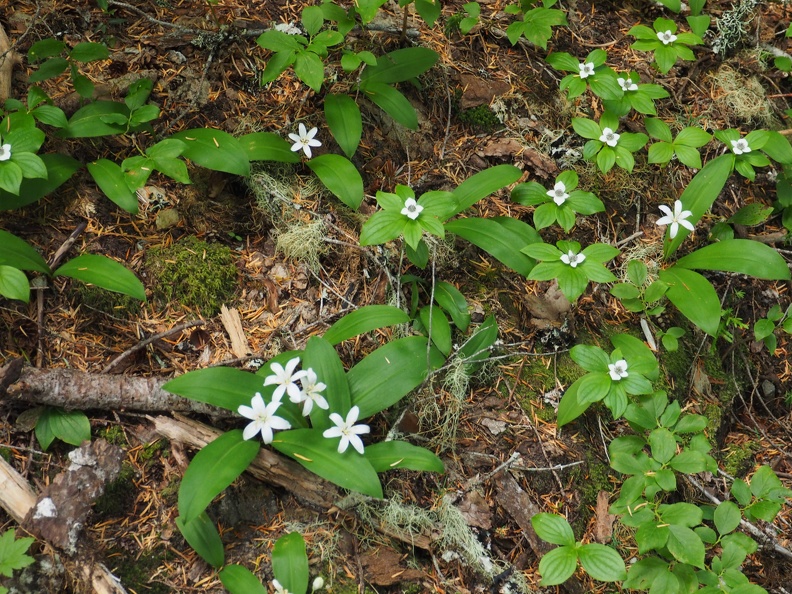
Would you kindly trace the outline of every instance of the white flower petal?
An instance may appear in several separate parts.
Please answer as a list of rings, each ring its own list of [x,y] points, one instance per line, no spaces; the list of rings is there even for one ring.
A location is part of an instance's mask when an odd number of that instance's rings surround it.
[[[362,440],[358,436],[353,434],[348,437],[349,441],[355,449],[360,455],[364,454],[364,446]]]
[[[257,435],[259,431],[259,424],[257,421],[253,421],[246,426],[243,431],[243,439],[247,440],[251,439]]]
[[[342,431],[340,427],[336,426],[337,427],[333,427],[326,429],[323,433],[323,437],[328,438],[334,438],[342,436]],[[332,419],[332,417],[334,413],[330,415]]]

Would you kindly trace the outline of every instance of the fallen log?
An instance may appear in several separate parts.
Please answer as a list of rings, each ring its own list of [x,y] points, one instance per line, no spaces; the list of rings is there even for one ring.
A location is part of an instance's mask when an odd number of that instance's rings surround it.
[[[164,412],[192,412],[217,416],[232,416],[230,411],[177,396],[160,388],[169,380],[161,378],[146,378],[113,374],[91,373],[62,368],[46,369],[22,367],[12,361],[0,370],[0,396],[3,395],[1,387],[6,386],[5,392],[8,399],[20,402],[40,404],[80,410],[95,409],[119,411]]]
[[[297,463],[269,449],[262,448],[247,470],[253,476],[270,484],[284,488],[304,504],[327,511],[344,512],[335,506],[344,496],[339,487],[310,472]],[[156,432],[170,440],[179,442],[197,449],[201,448],[220,436],[222,432],[204,424],[176,414],[176,418],[162,416],[150,417]],[[427,550],[442,531],[438,529],[434,534],[413,534],[401,533],[384,526],[373,526],[377,530],[387,536],[414,546]]]

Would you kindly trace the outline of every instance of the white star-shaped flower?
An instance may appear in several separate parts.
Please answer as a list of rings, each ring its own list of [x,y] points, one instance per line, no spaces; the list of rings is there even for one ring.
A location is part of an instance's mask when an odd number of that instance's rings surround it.
[[[311,147],[316,147],[321,146],[321,142],[315,139],[318,129],[314,126],[309,132],[303,123],[300,123],[298,127],[299,134],[288,133],[288,137],[295,142],[291,147],[291,151],[298,152],[302,150],[308,158],[312,157]]]
[[[281,404],[280,400],[275,400],[265,405],[263,398],[260,393],[256,393],[251,402],[251,406],[240,405],[237,412],[242,416],[253,421],[247,425],[243,432],[243,438],[248,441],[257,435],[260,431],[265,444],[271,443],[273,439],[273,430],[282,430],[291,428],[290,423],[286,420],[275,415],[277,410]]]
[[[602,130],[602,133],[599,140],[604,143],[611,147],[615,147],[617,145],[620,134],[617,133],[610,128],[608,126]]]
[[[674,209],[673,214],[670,208],[664,205],[658,206],[665,215],[656,221],[657,225],[670,225],[670,239],[674,239],[678,232],[679,224],[691,231],[695,228],[687,219],[693,214],[688,210],[683,210],[683,206],[681,200],[676,200],[674,204]]]
[[[272,584],[273,587],[275,591],[275,594],[290,594],[289,590],[285,588],[281,585],[277,579],[273,579]]]
[[[663,32],[657,32],[657,36],[660,41],[665,45],[670,44],[677,40],[677,36],[670,31],[672,30],[667,30]]]
[[[751,152],[751,149],[747,141],[743,138],[736,140],[731,140],[732,149],[735,154],[738,155]]]
[[[628,365],[625,359],[620,359],[614,363],[608,364],[609,374],[613,381],[619,381],[624,378],[629,376],[627,371]]]
[[[264,386],[273,385],[277,385],[272,397],[274,401],[280,401],[285,392],[291,400],[300,399],[300,388],[295,382],[306,375],[306,370],[294,371],[300,361],[298,356],[288,361],[285,368],[278,363],[272,363],[271,368],[274,374],[266,377],[264,381]]]
[[[580,78],[583,79],[593,75],[595,72],[595,65],[591,62],[583,62],[578,65]]]
[[[617,77],[617,82],[624,92],[633,91],[638,90],[638,85],[630,79],[626,79],[621,77]]]
[[[586,260],[586,256],[581,253],[576,253],[571,250],[569,250],[567,254],[562,254],[560,258],[562,262],[574,268],[579,264]]]
[[[414,198],[409,198],[405,200],[405,206],[401,209],[401,214],[413,220],[417,219],[424,208],[423,206],[418,204]]]
[[[565,183],[561,182],[557,182],[552,190],[545,193],[552,198],[555,203],[559,206],[563,204],[569,196],[569,195],[566,191]]]
[[[331,438],[340,437],[341,439],[338,448],[338,453],[344,453],[350,443],[360,454],[364,454],[364,444],[358,435],[370,433],[370,426],[363,424],[355,425],[360,412],[358,406],[353,406],[347,414],[346,419],[344,419],[337,413],[331,413],[329,418],[336,426],[328,429],[323,432],[324,438]]]
[[[0,146],[0,161],[5,161],[10,159],[11,155],[11,145],[7,143]]]
[[[308,368],[305,372],[304,377],[300,380],[302,387],[297,398],[290,395],[290,400],[295,403],[303,402],[303,416],[309,416],[314,404],[326,411],[329,407],[326,399],[319,393],[327,387],[325,383],[319,382],[316,374],[312,368]]]

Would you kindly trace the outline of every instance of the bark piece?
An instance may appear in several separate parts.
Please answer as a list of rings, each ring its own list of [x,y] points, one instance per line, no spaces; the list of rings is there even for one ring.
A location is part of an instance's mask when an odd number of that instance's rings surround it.
[[[507,81],[491,80],[486,80],[473,75],[464,74],[459,77],[464,90],[460,102],[460,108],[464,110],[482,105],[489,105],[496,96],[502,95],[507,93],[511,90],[511,86]]]
[[[104,493],[105,486],[116,478],[120,470],[123,452],[120,448],[101,439],[84,444],[68,454],[71,464],[66,470],[58,474],[53,480],[40,494],[35,505],[28,513],[23,525],[32,532],[37,534],[71,556],[76,555],[78,539],[95,500]]]
[[[252,354],[250,347],[246,338],[239,313],[236,308],[228,309],[224,303],[221,307],[220,319],[230,338],[232,351],[237,358],[243,358]]]
[[[477,527],[486,530],[492,529],[492,514],[485,498],[474,489],[466,494],[458,506],[468,525]]]
[[[509,473],[504,473],[497,479],[498,487],[496,499],[499,505],[509,513],[521,529],[537,557],[541,557],[551,549],[550,545],[540,539],[534,530],[530,520],[535,515],[541,511]]]
[[[11,49],[11,44],[3,27],[0,23],[0,103],[2,103],[11,95],[11,86],[14,66],[22,63],[21,57]]]

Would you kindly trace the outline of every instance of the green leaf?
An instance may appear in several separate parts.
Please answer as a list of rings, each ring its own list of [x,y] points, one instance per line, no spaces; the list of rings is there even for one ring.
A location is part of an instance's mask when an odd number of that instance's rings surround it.
[[[659,506],[659,513],[663,523],[679,525],[692,528],[701,524],[703,517],[703,511],[698,505],[682,502],[668,505],[664,504]]]
[[[260,580],[248,569],[240,565],[234,564],[230,564],[222,568],[218,575],[224,587],[232,594],[267,594],[267,590],[262,584]]]
[[[294,459],[304,467],[315,474],[341,487],[378,498],[383,498],[382,489],[377,474],[370,462],[351,446],[342,454],[337,452],[338,440],[324,438],[321,431],[313,429],[297,429],[277,433],[272,443],[274,448]],[[361,418],[369,415],[361,413]]]
[[[505,217],[485,218],[472,218],[456,219],[445,224],[446,231],[459,235],[490,254],[510,268],[527,277],[535,265],[535,260],[519,251],[530,243],[540,242],[541,239],[534,229],[522,222],[515,219],[510,219],[514,224],[507,222]],[[518,227],[523,233],[517,232]]]
[[[213,367],[185,373],[171,380],[162,386],[163,390],[197,401],[224,408],[237,414],[240,405],[250,406],[251,401],[255,393],[263,391],[263,383],[262,378],[254,374],[230,367]]]
[[[467,329],[471,318],[468,309],[467,301],[460,291],[453,285],[445,281],[438,281],[435,286],[434,297],[436,302],[442,307],[444,311],[450,315],[456,327],[464,333]]]
[[[366,447],[364,456],[372,465],[375,471],[379,473],[394,469],[401,468],[418,471],[437,472],[444,472],[444,466],[441,460],[429,450],[406,442],[392,440],[377,443]]]
[[[431,68],[439,58],[439,54],[427,48],[419,47],[411,47],[390,52],[378,58],[376,66],[366,68],[361,75],[361,88],[368,91],[372,83],[392,84],[409,80],[422,74]]]
[[[597,580],[606,582],[621,581],[627,578],[626,569],[624,561],[617,551],[611,548],[601,544],[592,543],[581,546],[578,550],[578,555],[584,570],[593,578]]]
[[[580,344],[573,347],[570,352],[570,357],[579,365],[588,371],[595,372],[607,372],[610,361],[609,357],[601,348],[591,345],[584,345]]]
[[[4,162],[0,162],[0,189],[4,190],[14,195],[19,195],[22,181],[23,181],[23,172],[21,167],[12,161],[6,161]]]
[[[186,522],[180,517],[176,517],[176,524],[188,544],[212,567],[219,568],[224,564],[225,559],[223,543],[214,524],[205,512],[190,522]]]
[[[746,205],[742,207],[726,221],[728,222],[742,225],[753,226],[763,223],[772,214],[773,208],[765,206],[759,202]]]
[[[314,53],[309,51],[302,51],[297,53],[294,63],[294,71],[298,78],[306,84],[313,90],[318,93],[321,89],[322,84],[324,80],[324,65],[320,57]]]
[[[409,129],[413,130],[417,130],[418,126],[418,121],[416,112],[412,105],[403,94],[387,84],[378,82],[368,82],[363,89],[367,97],[389,115],[397,122]]]
[[[689,564],[701,569],[705,567],[704,563],[705,551],[705,545],[695,532],[689,528],[673,524],[669,526],[670,533],[667,543],[667,547],[670,553],[680,562]]]
[[[757,241],[741,239],[734,239],[721,241],[705,246],[678,260],[676,266],[688,269],[716,270],[742,273],[757,278],[769,280],[790,280],[790,272],[783,257],[774,249]]]
[[[208,169],[229,173],[246,177],[250,175],[250,165],[246,150],[242,146],[233,136],[221,130],[202,128],[181,131],[170,137],[183,141],[186,147],[182,155],[199,165]]]
[[[657,163],[662,164],[670,162],[674,154],[674,146],[666,142],[658,142],[651,144],[648,150],[648,163]]]
[[[385,327],[409,322],[409,317],[406,312],[394,306],[382,305],[368,305],[348,314],[336,322],[324,333],[323,338],[333,345],[370,331]]]
[[[30,286],[27,277],[22,271],[17,268],[6,265],[0,265],[0,295],[8,299],[13,299],[22,301],[28,304],[30,296]]]
[[[66,48],[66,44],[62,41],[50,37],[41,40],[33,44],[28,51],[28,57],[30,61],[35,62],[61,54]]]
[[[309,566],[304,539],[299,532],[291,532],[280,537],[276,542],[273,548],[271,561],[274,575],[283,588],[289,592],[302,593],[307,592],[309,576]]]
[[[115,292],[131,296],[142,301],[146,301],[145,290],[142,284],[133,273],[121,264],[102,255],[84,254],[70,260],[53,272],[55,276],[64,276],[76,279]]]
[[[576,133],[584,138],[595,140],[598,140],[602,134],[602,131],[599,124],[598,124],[592,120],[584,118],[572,118],[572,124]]]
[[[653,520],[640,526],[636,532],[635,537],[639,553],[644,554],[649,551],[653,550],[662,549],[666,545],[669,534],[668,526],[658,526],[656,521]]]
[[[567,520],[563,517],[555,514],[543,513],[538,513],[531,517],[531,523],[538,536],[543,540],[553,544],[575,546],[575,541],[573,531]]]
[[[697,169],[701,169],[702,165],[701,157],[697,149],[683,145],[674,145],[674,149],[676,153],[678,160],[686,166]]]
[[[702,129],[697,127],[686,127],[679,133],[674,141],[674,144],[681,144],[696,148],[706,145],[712,138],[712,135],[711,135]]]
[[[86,415],[80,410],[69,411],[54,407],[46,407],[39,417],[35,429],[36,435],[43,449],[47,449],[52,441],[57,438],[71,445],[79,446],[86,441],[90,441],[90,423]]]
[[[20,238],[6,231],[0,229],[0,264],[7,265],[20,270],[30,270],[50,274],[51,270],[41,255],[29,244]]]
[[[307,164],[325,186],[329,190],[345,204],[354,210],[359,207],[364,197],[363,181],[356,167],[346,158],[339,155],[325,154],[309,160]]]
[[[24,178],[34,178],[47,179],[48,175],[46,164],[39,156],[32,152],[23,152],[17,151],[12,153],[10,161],[16,164],[22,169]]]
[[[360,232],[359,242],[362,246],[381,244],[396,238],[403,233],[408,221],[406,217],[397,211],[389,210],[381,210],[373,214],[364,224]]]
[[[494,193],[504,187],[519,180],[522,175],[522,171],[513,165],[504,164],[488,168],[477,173],[460,184],[452,193],[458,202],[458,206],[454,214],[460,213],[473,205],[480,200]]]
[[[86,63],[101,60],[108,59],[110,54],[107,47],[104,43],[88,42],[81,42],[74,46],[74,47],[69,53],[69,58],[74,61]]]
[[[69,121],[68,125],[57,132],[56,136],[64,138],[84,138],[120,134],[125,132],[125,124],[130,116],[130,111],[124,103],[109,101],[94,101],[86,105],[73,114]],[[113,121],[124,123],[110,123]]]
[[[349,386],[343,365],[337,353],[329,341],[323,338],[315,336],[310,338],[304,351],[302,365],[304,369],[313,369],[320,381],[326,384],[325,396],[329,404],[329,410],[324,410],[317,406],[313,407],[310,417],[312,426],[316,429],[325,429],[333,425],[329,419],[329,413],[336,411],[345,411],[352,407]]]
[[[768,135],[766,142],[761,150],[772,159],[780,163],[785,164],[792,163],[792,147],[788,139],[783,135],[775,131],[766,131]]]
[[[291,151],[291,145],[279,136],[275,134],[266,132],[257,132],[242,136],[237,140],[249,161],[270,161],[288,163],[296,163],[300,162],[300,157],[298,153]]]
[[[734,503],[730,501],[723,501],[716,507],[714,514],[714,521],[716,528],[721,536],[734,531],[740,524],[742,517],[739,507]]]
[[[496,342],[498,334],[498,327],[494,316],[490,315],[481,323],[474,333],[461,347],[458,354],[459,357],[474,363],[466,365],[468,370],[475,369],[475,362],[485,358],[488,354],[488,349]]]
[[[644,121],[645,128],[648,133],[652,137],[670,144],[673,140],[671,131],[668,125],[662,120],[658,118],[646,118]]]
[[[347,374],[353,405],[360,407],[360,418],[366,418],[394,404],[423,382],[427,375],[427,338],[419,336],[412,336],[392,341],[375,350],[349,370]],[[443,364],[443,359],[437,351],[432,350],[428,363],[433,369]]]
[[[561,546],[546,553],[542,558],[539,565],[539,572],[542,577],[540,584],[542,586],[549,586],[561,584],[567,580],[574,572],[577,567],[577,551],[571,546]]]
[[[676,452],[676,448],[677,444],[672,433],[667,428],[657,428],[652,431],[649,436],[649,442],[651,449],[653,458],[662,464],[669,462]]]
[[[136,193],[129,188],[124,173],[119,165],[107,159],[100,159],[87,165],[87,169],[98,186],[108,198],[125,211],[134,214],[138,213],[138,201]]]
[[[36,539],[28,537],[16,539],[16,531],[12,528],[5,531],[0,537],[0,575],[8,577],[12,577],[13,571],[24,568],[34,563],[35,559],[25,553]]]
[[[55,57],[44,61],[39,67],[39,69],[32,73],[29,78],[29,82],[34,83],[54,78],[65,72],[69,64],[65,58]]]
[[[661,271],[658,278],[668,285],[667,298],[677,307],[681,313],[702,330],[712,336],[717,336],[721,315],[720,301],[714,288],[708,280],[698,273],[681,267],[674,266]]]
[[[578,399],[581,404],[589,404],[600,401],[606,397],[610,391],[613,383],[608,373],[600,372],[592,372],[582,377],[578,386]]]
[[[202,448],[188,465],[181,482],[178,495],[178,506],[180,517],[186,522],[190,522],[197,518],[213,500],[218,495],[244,472],[260,450],[260,443],[257,439],[245,441],[241,428],[223,434]]]
[[[439,307],[434,307],[424,306],[419,311],[419,317],[428,335],[429,334],[433,344],[447,357],[451,351],[452,345],[451,330],[450,325],[443,310]]]
[[[325,97],[324,104],[324,112],[330,131],[347,157],[351,158],[357,150],[362,134],[362,121],[360,109],[355,101],[347,94],[330,94]]]

